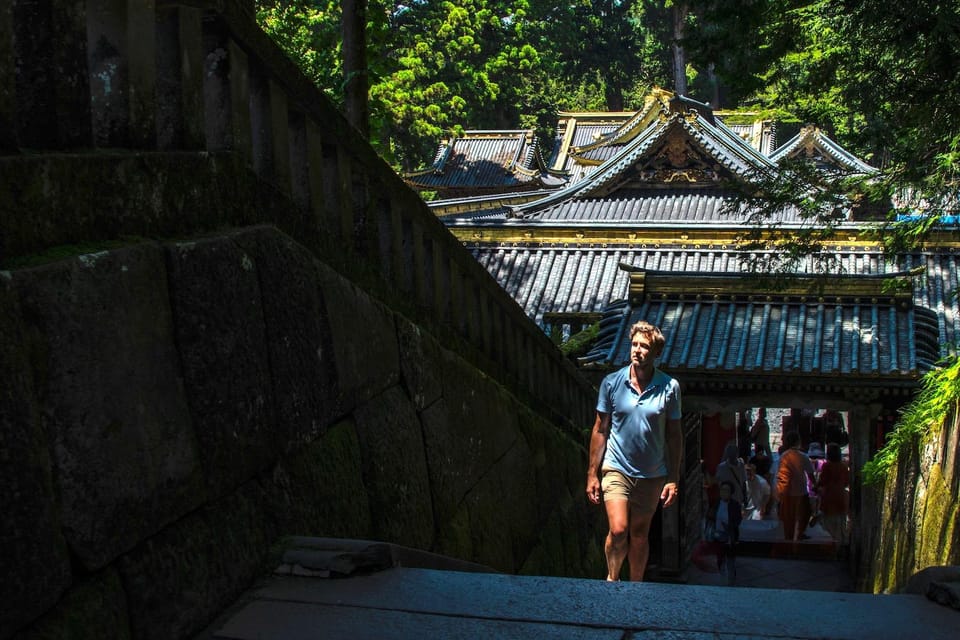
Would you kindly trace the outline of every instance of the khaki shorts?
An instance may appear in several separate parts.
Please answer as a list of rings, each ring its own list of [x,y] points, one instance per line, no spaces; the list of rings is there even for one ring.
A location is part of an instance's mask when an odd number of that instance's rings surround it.
[[[666,479],[665,477],[647,478],[634,478],[612,469],[603,469],[601,483],[604,501],[615,500],[628,500],[632,507],[642,514],[650,514],[656,511]]]

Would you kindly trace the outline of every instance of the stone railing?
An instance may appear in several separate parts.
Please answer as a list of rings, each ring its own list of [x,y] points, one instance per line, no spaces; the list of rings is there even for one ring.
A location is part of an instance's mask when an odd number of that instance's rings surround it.
[[[435,218],[412,190],[383,162],[326,98],[255,24],[251,3],[243,0],[86,0],[15,0],[0,11],[0,175],[0,210],[0,264],[59,245],[137,237],[178,237],[224,227],[261,223],[275,224],[347,276],[372,288],[393,307],[457,341],[466,357],[568,428],[584,428],[591,414],[593,394],[588,383]]]

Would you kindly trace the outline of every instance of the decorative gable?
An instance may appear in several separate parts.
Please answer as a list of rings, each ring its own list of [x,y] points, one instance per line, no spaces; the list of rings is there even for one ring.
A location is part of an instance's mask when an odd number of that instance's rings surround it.
[[[733,174],[725,168],[699,145],[681,128],[677,127],[670,130],[658,147],[651,148],[647,155],[639,160],[630,171],[624,172],[624,180],[617,186],[627,188],[648,187],[657,185],[682,186],[715,186],[723,180],[734,178]]]

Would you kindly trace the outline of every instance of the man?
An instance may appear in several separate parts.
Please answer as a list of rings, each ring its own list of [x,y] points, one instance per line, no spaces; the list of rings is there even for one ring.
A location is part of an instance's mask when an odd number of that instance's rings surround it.
[[[771,495],[771,488],[765,479],[756,473],[756,468],[755,464],[751,463],[745,466],[746,476],[747,501],[745,507],[747,518],[753,520],[763,520],[768,510],[768,506]]]
[[[604,378],[600,388],[596,417],[591,436],[586,487],[587,498],[597,505],[603,497],[610,528],[605,543],[608,581],[618,581],[624,560],[629,558],[630,581],[642,581],[649,556],[649,529],[659,501],[667,508],[677,500],[682,446],[680,386],[677,381],[654,366],[664,346],[664,338],[659,328],[645,322],[637,322],[631,329],[630,364]]]
[[[770,456],[772,452],[770,445],[770,432],[769,423],[766,417],[766,408],[760,407],[758,410],[758,416],[751,428],[750,433],[750,437],[754,444],[756,454]]]
[[[794,541],[809,538],[805,533],[810,515],[810,508],[807,483],[815,480],[815,470],[809,458],[801,449],[801,435],[795,431],[789,431],[783,437],[784,450],[781,454],[778,468],[776,489],[779,500],[779,517],[783,524],[785,540]]]

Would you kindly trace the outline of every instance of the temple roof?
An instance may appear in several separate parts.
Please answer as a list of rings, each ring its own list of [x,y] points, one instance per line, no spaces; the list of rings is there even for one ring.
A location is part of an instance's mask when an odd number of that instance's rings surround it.
[[[584,362],[604,369],[629,364],[628,328],[642,318],[662,328],[667,339],[659,365],[687,376],[696,371],[764,375],[788,372],[793,376],[841,375],[847,378],[883,376],[888,384],[900,377],[911,386],[918,374],[930,370],[940,357],[936,314],[922,307],[915,307],[909,287],[896,293],[884,293],[890,280],[910,278],[908,274],[836,276],[822,283],[807,277],[782,278],[775,293],[744,277],[742,273],[695,272],[681,273],[627,269],[630,273],[629,299],[609,306],[603,315],[601,336]]]
[[[766,388],[775,377],[782,393],[809,383],[811,394],[824,379],[852,394],[859,385],[909,393],[940,357],[954,354],[960,334],[960,307],[951,292],[960,288],[957,238],[945,234],[925,251],[886,258],[879,243],[867,240],[867,224],[841,209],[820,255],[807,256],[778,284],[759,283],[748,263],[776,257],[778,242],[789,232],[817,225],[785,205],[761,233],[768,249],[750,252],[741,247],[757,227],[739,196],[740,188],[779,171],[778,161],[799,155],[847,172],[872,170],[817,130],[808,128],[769,157],[750,145],[749,136],[730,127],[699,103],[663,92],[651,95],[642,111],[601,120],[570,114],[553,167],[590,167],[561,189],[534,194],[431,202],[430,206],[524,311],[543,327],[567,326],[572,331],[601,317],[601,338],[583,364],[600,372],[626,363],[626,326],[642,317],[661,326],[669,338],[661,364],[709,394],[720,373],[724,385],[748,378],[756,388]],[[758,127],[751,133],[771,141],[773,133]],[[818,258],[834,261],[825,268]]]
[[[935,327],[934,356],[925,347],[916,358],[917,371],[928,366],[931,360],[956,353],[960,332],[960,305],[951,292],[960,288],[960,243],[886,260],[879,246],[853,244],[833,249],[831,272],[841,274],[819,279],[824,289],[801,295],[788,292],[781,284],[757,285],[757,277],[747,272],[744,260],[757,256],[738,250],[732,245],[698,243],[691,230],[689,234],[679,232],[655,242],[600,245],[585,239],[581,246],[562,242],[533,244],[501,243],[498,247],[478,241],[465,243],[477,259],[534,320],[543,325],[550,315],[598,314],[631,298],[631,271],[654,273],[655,280],[665,273],[675,280],[669,288],[661,279],[653,294],[660,295],[670,289],[666,301],[675,306],[686,299],[685,305],[736,301],[742,320],[749,304],[751,323],[737,325],[741,330],[761,321],[778,325],[765,331],[779,331],[781,318],[771,310],[805,304],[803,316],[807,327],[829,330],[823,323],[827,311],[848,319],[870,306],[870,319],[876,310],[883,344],[897,339],[909,341],[912,334],[902,332],[911,325],[900,315],[890,322],[890,309],[901,315],[907,308],[924,316],[924,327]],[[895,295],[886,292],[891,280],[904,280],[904,273],[923,274],[910,278],[909,287]],[[658,314],[661,307],[643,309],[633,305],[630,314]],[[812,256],[798,271],[816,273]],[[899,355],[895,360],[899,366],[908,361]],[[665,301],[648,297],[646,302]],[[696,295],[708,297],[697,302]]]
[[[433,163],[429,168],[404,175],[404,179],[414,188],[420,190],[436,190],[446,194],[463,195],[531,189],[557,188],[566,183],[566,177],[553,174],[548,171],[542,157],[536,137],[532,130],[499,130],[493,131],[475,130],[442,142]]]
[[[512,219],[521,219],[533,225],[546,224],[592,225],[601,224],[707,224],[743,227],[749,214],[737,204],[733,193],[727,189],[729,181],[745,183],[759,173],[776,171],[776,166],[721,122],[704,115],[700,105],[672,98],[664,103],[655,102],[659,110],[651,110],[612,133],[608,139],[626,141],[606,146],[617,151],[585,178],[537,199],[504,207],[502,199],[493,208],[478,199],[465,203],[457,214],[444,218],[447,225],[508,225]],[[784,224],[802,223],[797,211],[787,208],[780,212],[779,222]],[[431,207],[445,207],[448,216],[451,209],[443,201],[431,203]]]
[[[770,159],[776,163],[780,163],[787,159],[802,159],[814,162],[818,168],[831,172],[863,174],[870,174],[877,173],[877,169],[859,159],[830,138],[818,127],[811,125],[807,125],[796,135],[771,154]]]

